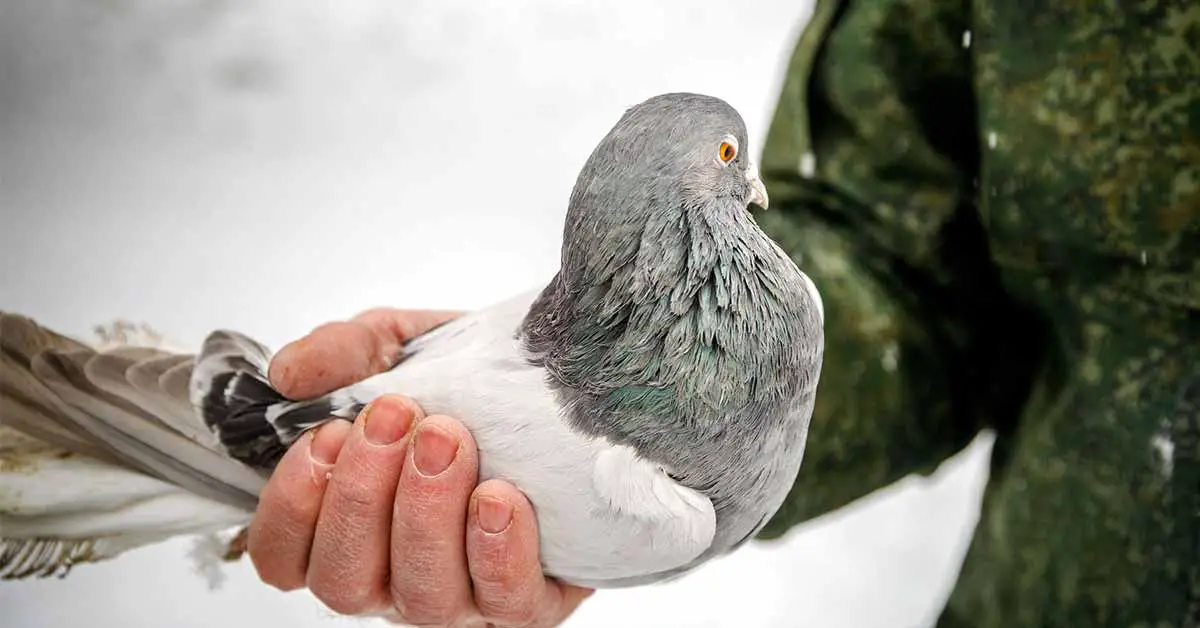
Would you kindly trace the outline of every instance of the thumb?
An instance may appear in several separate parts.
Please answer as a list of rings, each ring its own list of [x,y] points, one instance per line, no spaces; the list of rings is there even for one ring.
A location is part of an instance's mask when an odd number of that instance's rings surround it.
[[[284,346],[272,359],[267,373],[272,386],[287,398],[304,399],[319,396],[363,380],[391,368],[399,357],[404,343],[458,316],[461,312],[433,310],[406,310],[380,308],[366,311],[348,321],[329,323],[315,329],[307,335]]]

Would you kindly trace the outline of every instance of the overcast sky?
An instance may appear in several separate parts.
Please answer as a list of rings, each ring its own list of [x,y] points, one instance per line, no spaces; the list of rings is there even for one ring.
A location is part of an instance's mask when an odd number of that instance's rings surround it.
[[[0,308],[23,312],[66,332],[85,337],[92,325],[118,318],[146,321],[178,342],[192,347],[214,326],[238,328],[275,347],[322,322],[377,305],[477,308],[545,281],[556,269],[562,215],[573,179],[591,149],[627,107],[657,93],[685,90],[721,96],[741,111],[759,153],[786,58],[811,8],[805,0],[754,3],[686,0],[611,2],[420,0],[337,3],[291,0],[4,0],[0,14]],[[931,479],[912,479],[824,520],[797,529],[783,542],[753,545],[670,585],[598,594],[569,625],[638,627],[925,626],[946,595],[976,516],[988,442],[982,439]],[[363,623],[331,618],[307,592],[281,594],[257,582],[248,563],[230,566],[223,586],[211,592],[188,558],[191,539],[136,551],[107,564],[78,568],[67,580],[0,584],[0,603],[7,628],[288,625],[297,628]]]

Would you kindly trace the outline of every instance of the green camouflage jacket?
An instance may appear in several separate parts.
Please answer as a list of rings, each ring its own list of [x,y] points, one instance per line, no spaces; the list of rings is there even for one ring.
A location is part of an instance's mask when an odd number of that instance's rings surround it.
[[[792,58],[761,162],[773,207],[760,221],[817,283],[826,304],[826,357],[805,461],[789,501],[762,535],[768,539],[911,473],[927,473],[986,428],[997,432],[991,474],[979,526],[942,626],[1194,626],[1200,607],[1200,40],[1200,2],[1179,0],[1029,2],[981,0],[820,0]]]

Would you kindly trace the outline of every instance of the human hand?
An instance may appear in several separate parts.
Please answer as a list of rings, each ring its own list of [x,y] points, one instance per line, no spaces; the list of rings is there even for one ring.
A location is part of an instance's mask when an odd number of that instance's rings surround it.
[[[593,592],[544,577],[538,556],[537,522],[531,504],[515,486],[495,479],[476,486],[479,460],[470,431],[449,416],[426,415],[414,401],[400,396],[383,396],[364,409],[352,424],[341,420],[329,422],[297,441],[280,461],[263,492],[248,534],[248,554],[263,581],[284,591],[306,587],[334,612],[350,615],[373,615],[422,626],[556,626]],[[272,385],[291,399],[318,396],[381,372],[393,364],[404,341],[456,316],[455,312],[370,310],[350,321],[325,325],[279,351],[269,368]]]

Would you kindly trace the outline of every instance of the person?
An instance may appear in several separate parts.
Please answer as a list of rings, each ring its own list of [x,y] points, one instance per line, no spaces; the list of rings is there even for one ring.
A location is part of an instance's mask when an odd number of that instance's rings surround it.
[[[1159,0],[1131,3],[1024,3],[953,0],[820,0],[794,51],[761,161],[774,208],[760,222],[821,288],[827,313],[825,362],[804,463],[789,499],[761,536],[767,540],[909,474],[927,473],[986,429],[996,432],[991,471],[974,538],[938,626],[1184,626],[1200,622],[1200,57],[1196,43],[1200,2]],[[286,589],[305,586],[337,612],[382,613],[420,625],[551,626],[565,618],[590,593],[545,579],[537,566],[536,526],[529,505],[514,486],[492,481],[475,488],[476,459],[469,433],[449,417],[426,417],[408,400],[387,398],[351,426],[334,422],[292,448],[270,481],[251,529],[250,554],[264,581]],[[319,330],[280,351],[271,368],[272,382],[291,397],[319,394],[386,368],[401,343],[452,314],[380,310]],[[416,436],[396,438],[416,421]]]

